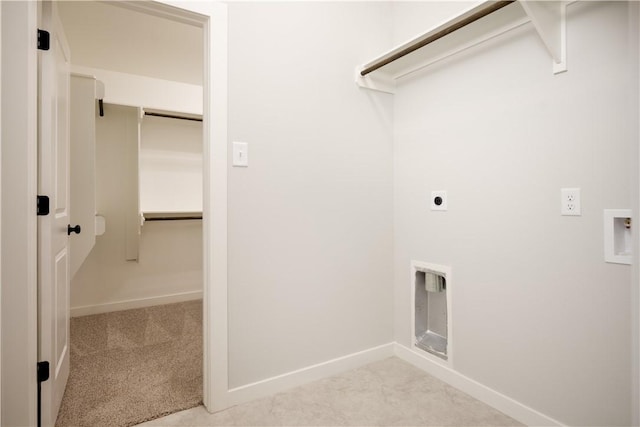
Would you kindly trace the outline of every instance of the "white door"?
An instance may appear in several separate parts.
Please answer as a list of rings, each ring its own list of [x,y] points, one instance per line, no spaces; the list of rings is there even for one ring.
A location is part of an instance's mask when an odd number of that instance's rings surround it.
[[[69,374],[69,294],[69,239],[75,235],[68,236],[70,196],[69,191],[69,101],[70,63],[69,50],[54,2],[43,0],[39,27],[50,32],[50,51],[39,50],[38,56],[39,79],[38,180],[38,194],[48,196],[50,200],[50,214],[38,218],[38,299],[39,361],[48,361],[50,366],[50,378],[42,384],[42,397],[41,404],[42,426],[54,426]]]

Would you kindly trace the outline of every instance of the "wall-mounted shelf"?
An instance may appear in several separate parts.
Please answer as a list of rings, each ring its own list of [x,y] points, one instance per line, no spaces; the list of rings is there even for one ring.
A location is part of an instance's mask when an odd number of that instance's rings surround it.
[[[487,1],[468,9],[444,22],[356,68],[355,73],[356,83],[361,87],[394,94],[396,81],[428,66],[528,23],[532,23],[552,59],[554,74],[566,71],[566,1],[544,1],[510,0],[508,1]]]

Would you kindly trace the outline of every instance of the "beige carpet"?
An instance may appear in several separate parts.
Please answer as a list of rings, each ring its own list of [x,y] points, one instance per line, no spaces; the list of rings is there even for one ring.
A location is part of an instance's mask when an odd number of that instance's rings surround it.
[[[181,303],[81,317],[71,319],[71,372],[56,424],[59,427],[73,426],[110,427],[129,426],[199,405],[202,401],[202,301]]]

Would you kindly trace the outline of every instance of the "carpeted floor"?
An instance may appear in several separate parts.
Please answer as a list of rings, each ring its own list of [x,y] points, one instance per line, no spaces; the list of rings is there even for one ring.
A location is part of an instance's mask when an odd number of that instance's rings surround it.
[[[435,426],[468,427],[491,426],[523,426],[518,421],[460,391],[396,357],[390,357],[340,374],[211,414],[202,406],[180,412],[142,424],[138,427],[219,426],[264,426],[306,426],[310,427],[329,426]]]
[[[190,301],[181,303],[80,317],[71,319],[71,372],[56,424],[59,427],[105,426],[114,427],[130,426],[182,410],[198,406],[202,401],[202,301]]]

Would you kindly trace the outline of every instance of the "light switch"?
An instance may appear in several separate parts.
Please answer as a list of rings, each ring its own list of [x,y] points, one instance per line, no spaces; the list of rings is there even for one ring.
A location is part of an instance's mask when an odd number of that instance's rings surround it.
[[[233,142],[233,166],[242,167],[248,167],[248,143],[244,142]]]

